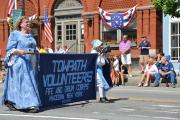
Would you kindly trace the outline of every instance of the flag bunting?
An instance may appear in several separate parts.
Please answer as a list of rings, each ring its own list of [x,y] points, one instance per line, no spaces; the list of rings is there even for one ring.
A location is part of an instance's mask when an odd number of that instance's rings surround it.
[[[122,13],[118,12],[115,13],[107,12],[101,8],[99,6],[98,10],[99,8],[99,13],[102,20],[104,24],[105,24],[109,27],[115,29],[122,29],[128,26],[128,25],[132,19],[136,11],[136,7],[138,6],[134,6],[134,7],[125,12]]]

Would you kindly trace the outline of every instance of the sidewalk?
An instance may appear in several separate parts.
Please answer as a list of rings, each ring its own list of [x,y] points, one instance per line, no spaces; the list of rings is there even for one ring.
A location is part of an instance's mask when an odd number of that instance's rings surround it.
[[[137,86],[142,76],[142,75],[138,69],[132,69],[132,73],[133,77],[128,77],[128,83],[127,81],[126,86]],[[179,88],[180,88],[180,77],[178,74],[177,77],[177,82],[176,87]],[[165,83],[161,83],[160,87],[166,87]]]

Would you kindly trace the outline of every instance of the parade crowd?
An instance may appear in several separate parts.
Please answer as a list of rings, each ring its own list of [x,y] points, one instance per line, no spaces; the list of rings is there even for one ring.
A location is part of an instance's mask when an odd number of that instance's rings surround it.
[[[22,17],[19,21],[16,27],[16,30],[10,34],[8,41],[4,63],[4,67],[1,71],[1,73],[4,77],[4,90],[2,102],[4,104],[11,110],[17,110],[25,112],[29,112],[33,113],[38,112],[41,105],[39,94],[37,89],[35,77],[31,60],[31,52],[46,53],[52,53],[69,54],[69,49],[65,44],[62,49],[59,44],[56,47],[57,51],[55,52],[50,48],[42,46],[39,48],[37,48],[36,42],[32,35],[29,33],[30,29],[30,23],[26,17]],[[128,35],[123,35],[122,39],[119,44],[119,50],[120,54],[109,57],[107,56],[107,52],[103,46],[103,42],[97,39],[92,41],[92,48],[91,53],[95,53],[98,54],[97,63],[97,71],[96,75],[97,79],[97,85],[100,98],[99,102],[104,103],[110,102],[106,95],[108,91],[111,87],[120,85],[124,86],[128,77],[133,77],[131,65],[132,64],[131,57],[131,41],[128,40]],[[138,46],[140,53],[140,58],[139,63],[141,67],[141,71],[142,77],[138,83],[138,87],[148,87],[153,82],[152,86],[157,87],[160,85],[162,79],[165,79],[167,82],[167,86],[176,87],[176,74],[173,66],[170,60],[170,56],[166,56],[161,52],[153,57],[149,55],[149,49],[151,48],[151,44],[148,40],[148,36],[142,35],[142,42]],[[6,67],[6,72],[4,71]]]

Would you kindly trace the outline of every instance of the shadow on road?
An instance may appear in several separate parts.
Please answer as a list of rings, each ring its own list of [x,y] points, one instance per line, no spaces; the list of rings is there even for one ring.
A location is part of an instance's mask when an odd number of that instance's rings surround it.
[[[114,99],[110,99],[110,103],[113,103],[117,101],[124,100],[128,100],[128,98],[112,98]]]

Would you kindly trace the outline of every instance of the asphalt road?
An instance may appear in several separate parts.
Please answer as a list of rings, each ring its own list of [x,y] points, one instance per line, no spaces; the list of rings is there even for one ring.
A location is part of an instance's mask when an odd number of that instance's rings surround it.
[[[151,87],[145,88],[146,87],[141,88],[134,86],[121,86],[119,87],[115,87],[111,89],[108,95],[111,100],[111,103],[98,103],[98,96],[96,100],[92,100],[88,102],[82,102],[74,103],[57,107],[46,109],[38,113],[33,114],[20,112],[16,111],[10,111],[4,106],[0,106],[0,120],[57,120],[110,120],[180,120],[180,88],[169,88],[163,87],[155,88]],[[2,88],[1,90],[1,96],[2,94]]]

